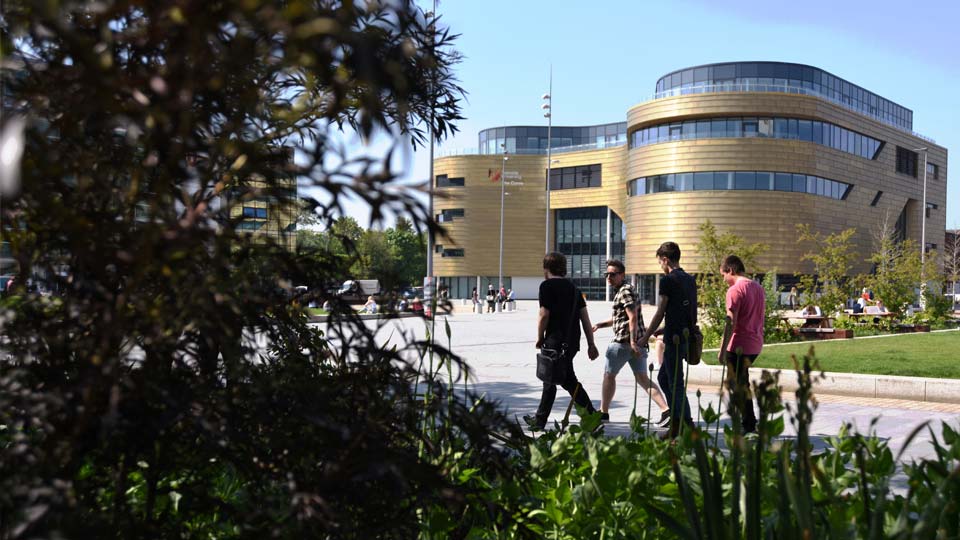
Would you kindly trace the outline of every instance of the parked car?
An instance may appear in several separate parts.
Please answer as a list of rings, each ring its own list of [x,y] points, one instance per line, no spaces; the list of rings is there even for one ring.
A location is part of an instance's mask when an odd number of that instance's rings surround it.
[[[401,294],[404,299],[410,300],[414,298],[418,298],[423,299],[424,295],[424,290],[423,286],[419,287],[408,286],[401,289]]]
[[[337,293],[340,298],[347,301],[366,301],[368,296],[377,296],[380,292],[380,281],[375,280],[348,280],[344,281]]]

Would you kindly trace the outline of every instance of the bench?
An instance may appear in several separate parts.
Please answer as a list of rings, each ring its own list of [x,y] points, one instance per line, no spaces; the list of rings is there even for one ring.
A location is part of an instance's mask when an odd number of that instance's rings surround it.
[[[848,329],[824,328],[793,328],[793,335],[798,336],[803,340],[816,340],[839,339],[848,339],[853,337],[853,331]]]

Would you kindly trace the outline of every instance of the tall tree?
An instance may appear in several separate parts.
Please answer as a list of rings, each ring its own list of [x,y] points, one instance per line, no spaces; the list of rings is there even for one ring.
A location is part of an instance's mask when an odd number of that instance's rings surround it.
[[[948,239],[945,243],[944,249],[943,264],[944,274],[945,280],[949,286],[948,293],[957,294],[957,284],[960,283],[960,236],[960,231],[956,231],[952,234],[948,234]]]
[[[420,228],[437,229],[412,190],[395,189],[389,159],[406,139],[420,146],[429,136],[446,137],[460,118],[461,91],[454,78],[453,36],[411,2],[109,0],[64,2],[6,2],[0,22],[4,97],[15,105],[3,115],[24,117],[22,183],[17,197],[3,196],[2,223],[23,274],[44,270],[64,293],[52,299],[24,293],[2,326],[6,356],[0,370],[0,502],[0,537],[141,538],[224,537],[278,537],[407,538],[417,535],[420,506],[438,502],[456,513],[470,507],[470,492],[448,478],[440,457],[454,454],[449,442],[461,436],[478,457],[464,467],[497,468],[506,457],[489,433],[519,433],[504,417],[482,403],[472,413],[460,392],[440,401],[421,400],[411,382],[421,376],[410,356],[431,351],[430,344],[394,342],[388,349],[348,310],[335,310],[327,330],[338,338],[331,342],[288,301],[290,284],[324,281],[341,270],[336,257],[307,257],[250,236],[235,211],[238,204],[288,197],[292,180],[320,195],[306,201],[326,230],[334,226],[346,196],[369,203],[374,225],[386,214],[410,216]],[[367,138],[377,131],[401,134],[387,153],[348,157],[336,145],[345,127]],[[248,348],[254,328],[274,344],[266,350]],[[445,392],[443,384],[431,378],[428,394]],[[512,514],[485,507],[493,519]]]
[[[418,285],[426,274],[426,244],[424,235],[416,232],[411,222],[407,218],[399,217],[394,227],[386,231],[387,239],[397,263],[397,272],[399,284],[404,285]]]

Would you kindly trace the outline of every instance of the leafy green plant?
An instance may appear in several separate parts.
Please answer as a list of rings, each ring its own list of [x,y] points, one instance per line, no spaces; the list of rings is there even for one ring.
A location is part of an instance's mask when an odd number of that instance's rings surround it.
[[[708,220],[699,226],[700,238],[697,247],[697,255],[699,259],[699,272],[697,277],[698,299],[705,321],[701,322],[701,326],[710,326],[719,328],[721,333],[725,320],[725,296],[727,287],[719,273],[720,266],[726,256],[733,254],[740,257],[749,272],[760,273],[761,269],[757,268],[756,261],[769,246],[759,243],[749,244],[732,231],[718,231],[716,225]]]
[[[813,265],[813,274],[800,275],[800,286],[803,297],[802,303],[819,305],[825,313],[831,314],[841,310],[848,297],[849,274],[855,257],[852,238],[857,230],[852,228],[825,236],[818,232],[813,232],[808,224],[797,224],[798,243],[811,244],[811,249],[803,256],[803,260],[809,260]]]

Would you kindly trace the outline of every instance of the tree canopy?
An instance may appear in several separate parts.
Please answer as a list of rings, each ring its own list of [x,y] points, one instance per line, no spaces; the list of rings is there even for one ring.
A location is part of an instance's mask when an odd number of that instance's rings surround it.
[[[43,296],[21,288],[4,305],[2,326],[5,343],[0,373],[0,537],[146,538],[411,537],[420,504],[437,503],[452,509],[469,507],[470,495],[450,482],[443,461],[457,440],[469,444],[474,467],[498,471],[504,452],[488,434],[517,432],[499,412],[430,377],[423,381],[418,359],[442,355],[447,365],[458,360],[432,344],[396,338],[386,345],[348,310],[336,310],[324,331],[314,326],[290,303],[291,285],[328,280],[343,271],[341,258],[318,249],[309,256],[244,231],[236,205],[287,199],[294,183],[322,194],[305,202],[319,225],[359,244],[378,244],[343,219],[342,201],[348,196],[368,203],[374,225],[387,213],[408,216],[413,230],[439,230],[412,189],[395,189],[389,161],[398,145],[449,136],[461,116],[452,34],[409,1],[360,3],[252,0],[176,2],[114,0],[105,2],[7,2],[1,19],[5,118],[22,118],[24,147],[19,192],[3,199],[2,224],[22,276],[38,275],[56,285],[59,295]],[[397,134],[392,150],[350,158],[337,142],[345,128],[369,138],[375,131]],[[412,247],[409,227],[397,225],[390,249]],[[253,333],[268,338],[269,348],[252,346]],[[497,507],[483,507],[494,522],[501,516]]]

